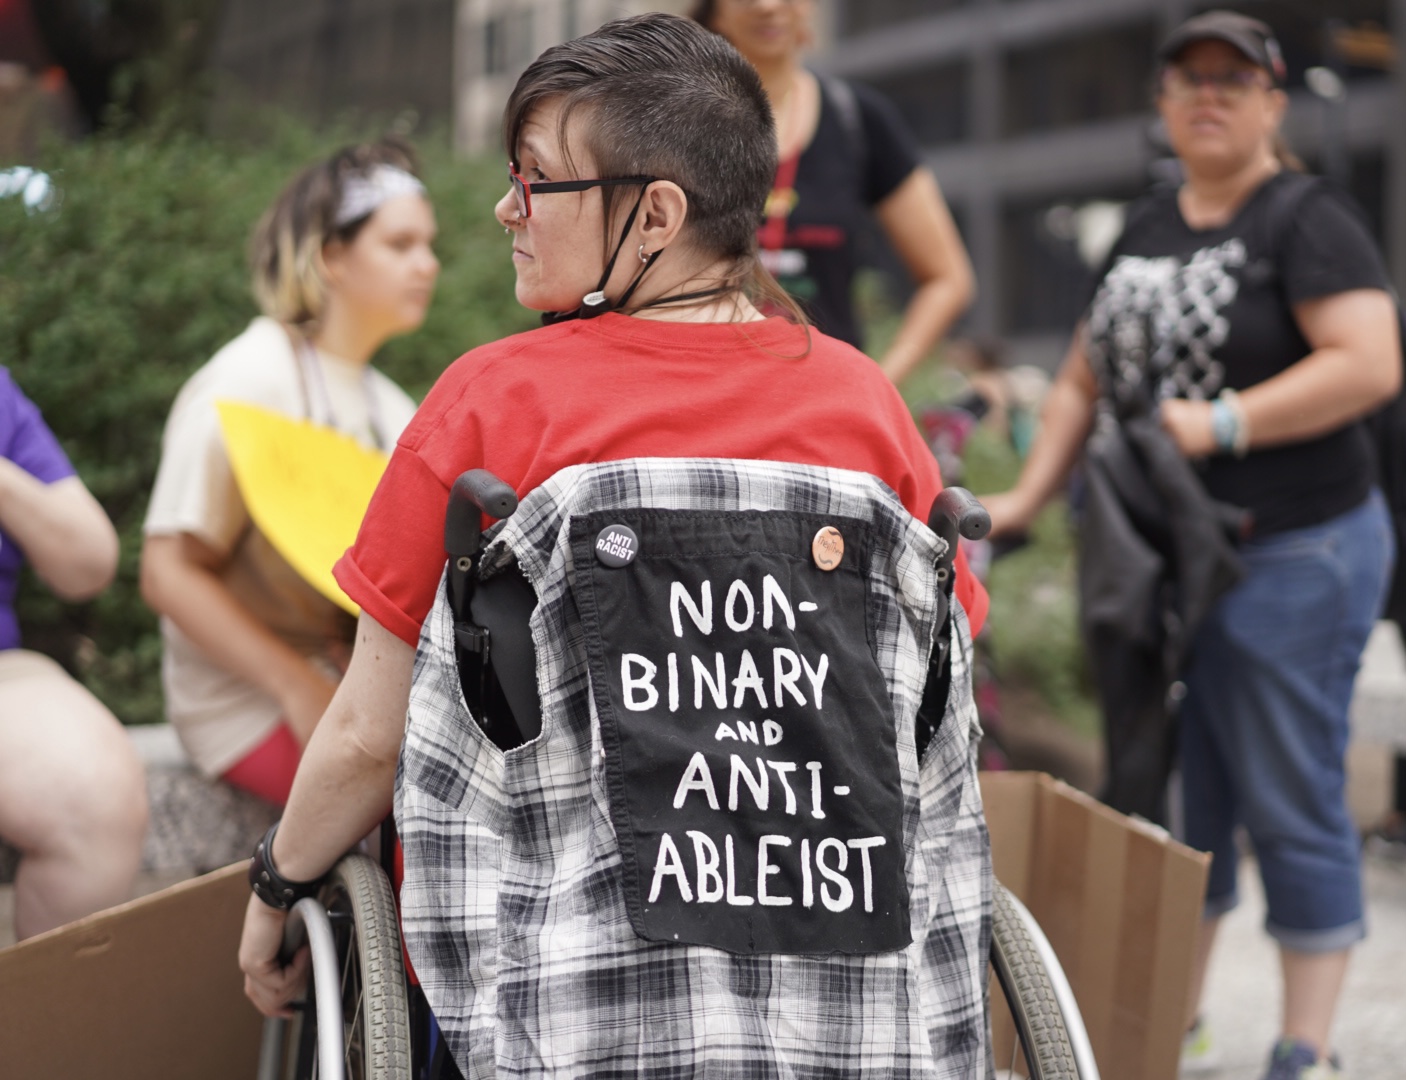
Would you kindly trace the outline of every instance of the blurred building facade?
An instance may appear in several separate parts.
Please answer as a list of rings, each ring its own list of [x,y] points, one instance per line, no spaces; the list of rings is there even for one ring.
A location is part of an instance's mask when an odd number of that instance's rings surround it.
[[[455,34],[456,73],[455,86],[455,144],[464,151],[485,151],[497,146],[503,109],[516,79],[529,62],[549,46],[589,32],[609,20],[657,10],[685,13],[689,0],[526,0],[458,0]]]
[[[816,0],[818,32],[815,66],[874,86],[893,100],[917,135],[959,222],[977,270],[981,294],[966,323],[971,332],[1007,339],[1013,359],[1055,364],[1088,289],[1090,268],[1119,230],[1120,208],[1169,166],[1151,108],[1155,45],[1171,26],[1214,3],[1209,0]],[[647,10],[687,11],[689,0],[239,0],[227,3],[213,61],[250,96],[277,101],[318,117],[413,109],[425,120],[448,119],[461,151],[494,151],[502,109],[517,75],[541,50],[614,18]],[[1286,134],[1311,168],[1335,175],[1353,191],[1371,219],[1399,284],[1406,288],[1406,122],[1406,80],[1396,59],[1396,41],[1406,29],[1406,0],[1221,0],[1274,26],[1285,50],[1292,103]]]
[[[1395,46],[1406,26],[1406,0],[1224,0],[1217,4],[1177,0],[827,0],[831,45],[816,60],[833,73],[870,84],[891,97],[916,133],[952,207],[973,257],[981,292],[968,324],[974,332],[1006,338],[1013,358],[1053,365],[1062,353],[1090,285],[1090,272],[1120,228],[1119,207],[1170,166],[1151,110],[1155,45],[1173,25],[1207,7],[1232,7],[1270,22],[1280,38],[1289,68],[1290,112],[1286,134],[1311,169],[1342,179],[1362,204],[1384,248],[1399,286],[1406,287],[1406,86]]]
[[[344,114],[387,117],[412,112],[416,122],[450,122],[453,114],[455,49],[454,42],[456,0],[233,0],[224,4],[210,62],[225,86],[220,98],[281,105],[324,123]]]

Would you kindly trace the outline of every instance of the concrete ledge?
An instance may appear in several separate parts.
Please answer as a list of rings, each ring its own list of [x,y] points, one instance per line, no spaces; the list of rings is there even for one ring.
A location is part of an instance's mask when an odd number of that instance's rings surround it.
[[[142,870],[149,873],[197,875],[247,858],[264,832],[281,813],[280,809],[230,785],[201,776],[190,763],[169,724],[127,728],[146,767],[151,820],[143,847]],[[0,883],[12,882],[19,855],[15,850],[0,841]]]

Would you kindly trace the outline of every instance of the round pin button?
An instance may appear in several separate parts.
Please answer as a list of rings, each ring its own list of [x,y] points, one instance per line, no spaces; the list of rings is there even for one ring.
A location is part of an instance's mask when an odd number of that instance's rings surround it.
[[[814,562],[823,571],[831,571],[840,565],[844,552],[845,544],[841,533],[833,526],[826,526],[819,529],[812,540],[811,551]]]
[[[595,555],[599,562],[608,567],[616,568],[626,566],[634,560],[639,550],[638,539],[632,529],[625,525],[615,524],[602,529],[598,535],[595,545]]]

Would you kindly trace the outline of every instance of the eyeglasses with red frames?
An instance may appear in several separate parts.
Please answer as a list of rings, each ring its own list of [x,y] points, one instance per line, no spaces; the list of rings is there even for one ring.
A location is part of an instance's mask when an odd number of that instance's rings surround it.
[[[564,181],[548,181],[528,182],[518,173],[513,162],[508,162],[508,171],[520,216],[524,220],[531,218],[531,201],[534,194],[544,194],[564,192],[578,192],[597,187],[636,184],[646,184],[656,181],[656,177],[642,176]]]

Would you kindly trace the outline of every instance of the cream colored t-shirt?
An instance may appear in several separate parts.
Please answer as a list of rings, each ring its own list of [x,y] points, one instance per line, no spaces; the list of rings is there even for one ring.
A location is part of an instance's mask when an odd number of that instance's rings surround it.
[[[325,658],[334,644],[351,642],[354,626],[348,614],[307,585],[250,522],[228,460],[215,406],[219,400],[238,400],[333,426],[363,443],[390,451],[415,410],[414,401],[381,373],[308,348],[301,361],[282,326],[261,316],[191,377],[176,398],[163,435],[162,455],[143,530],[148,536],[190,533],[229,557],[219,574],[227,587],[255,616],[292,647],[312,658]],[[261,743],[281,720],[278,703],[259,688],[230,673],[195,646],[168,618],[161,618],[166,713],[195,764],[209,776],[225,772]]]

